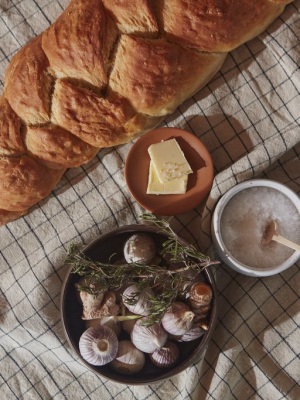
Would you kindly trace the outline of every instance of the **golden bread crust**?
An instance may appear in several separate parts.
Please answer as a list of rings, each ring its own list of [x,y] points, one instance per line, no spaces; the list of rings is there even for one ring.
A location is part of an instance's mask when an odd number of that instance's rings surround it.
[[[63,78],[65,77],[77,79],[99,88],[105,87],[108,81],[107,74],[109,56],[117,36],[117,31],[115,25],[105,11],[101,1],[81,0],[71,2],[71,3],[54,24],[49,27],[43,34],[42,44],[45,52],[49,60],[51,70],[57,78]]]
[[[1,209],[0,210],[0,226],[4,225],[26,214],[28,211],[27,209],[19,211],[9,211]]]
[[[120,32],[130,34],[136,34],[139,36],[147,38],[154,38],[158,37],[159,31],[157,22],[151,6],[151,3],[147,0],[123,1],[125,0],[103,0],[104,5],[116,23]]]
[[[128,98],[133,107],[140,112],[153,116],[163,116],[172,111],[187,98],[204,86],[211,77],[211,72],[216,73],[225,59],[226,54],[215,54],[197,53],[168,42],[164,39],[152,40],[123,35],[119,43],[115,58],[115,62],[110,77],[110,87],[116,92],[123,96]]]
[[[165,32],[168,39],[183,46],[211,52],[223,52],[230,51],[264,31],[270,23],[282,13],[284,6],[277,1],[278,5],[267,0],[260,0],[256,1],[250,0],[206,0],[154,0],[160,27]]]
[[[58,80],[55,86],[52,108],[54,120],[56,123],[91,145],[98,147],[108,147],[115,144],[125,134],[124,125],[133,116],[134,112],[126,100],[118,96],[111,96],[110,99],[99,96],[87,89],[75,86],[66,81]]]
[[[26,153],[26,148],[21,137],[20,128],[21,130],[21,122],[19,118],[16,114],[12,109],[6,99],[3,96],[0,100],[0,156],[18,156]]]
[[[94,147],[83,141],[61,127],[53,125],[51,125],[44,127],[28,127],[24,134],[25,138],[24,140],[30,156],[39,161],[43,165],[55,169],[59,169],[77,167],[93,158],[99,150],[99,148]]]
[[[31,157],[25,156],[18,158],[0,158],[0,175],[2,179],[0,181],[0,209],[11,211],[20,211],[30,207],[48,195],[61,177],[65,170],[60,170],[48,169],[35,161]]]
[[[41,36],[38,36],[21,49],[12,59],[7,71],[5,79],[5,96],[16,113],[26,124],[30,125],[47,123],[50,119],[50,107],[51,85],[52,78],[48,73],[49,64],[46,56],[41,47]]]

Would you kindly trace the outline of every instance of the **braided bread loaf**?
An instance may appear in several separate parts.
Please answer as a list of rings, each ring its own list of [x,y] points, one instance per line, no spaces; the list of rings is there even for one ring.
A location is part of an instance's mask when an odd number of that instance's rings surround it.
[[[94,157],[99,149],[124,143],[155,127],[165,115],[174,111],[176,107],[203,87],[220,68],[228,52],[262,32],[283,10],[290,0],[71,0],[70,4],[53,25],[19,51],[12,59],[6,72],[4,93],[0,101],[0,226],[26,213],[27,209],[49,194],[67,168],[79,166]]]

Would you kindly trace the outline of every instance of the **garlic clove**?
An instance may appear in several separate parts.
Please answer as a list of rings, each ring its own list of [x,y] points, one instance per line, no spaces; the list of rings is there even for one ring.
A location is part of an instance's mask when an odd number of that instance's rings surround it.
[[[191,329],[195,315],[189,308],[185,303],[179,302],[174,302],[168,311],[164,315],[162,319],[162,324],[165,330],[169,333],[173,335],[178,336],[182,335]]]
[[[129,263],[136,262],[134,263],[146,264],[151,262],[154,258],[156,254],[156,246],[153,239],[149,234],[137,234],[133,235],[125,242],[124,249],[124,254],[125,260]]]
[[[179,351],[178,347],[175,343],[167,341],[163,347],[150,354],[150,358],[153,363],[154,364],[159,367],[164,368],[168,368],[174,365],[178,359],[179,355]]]
[[[146,353],[152,353],[163,346],[167,340],[167,332],[163,329],[162,325],[157,323],[150,326],[141,325],[148,319],[142,318],[137,321],[132,331],[131,335],[131,339],[134,345],[140,350]]]
[[[118,341],[116,335],[110,328],[101,325],[97,328],[93,327],[89,328],[81,335],[79,342],[79,347],[80,353],[84,359],[89,363],[93,365],[98,366],[104,365],[108,363],[113,360],[116,356],[118,351]]]
[[[127,309],[133,313],[136,314],[146,316],[150,314],[150,310],[151,304],[148,297],[153,295],[152,289],[148,287],[141,291],[141,293],[137,296],[134,295],[138,292],[136,285],[130,285],[123,293],[123,302]]]
[[[109,364],[113,369],[124,374],[132,374],[141,371],[145,363],[145,356],[142,351],[138,350],[133,344],[130,340],[119,341],[119,347],[118,352],[116,358]]]

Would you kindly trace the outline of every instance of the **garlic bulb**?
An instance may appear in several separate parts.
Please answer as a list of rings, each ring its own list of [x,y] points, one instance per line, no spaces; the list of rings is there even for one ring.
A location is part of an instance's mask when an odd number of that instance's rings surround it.
[[[145,363],[145,355],[133,345],[131,341],[127,340],[119,341],[119,347],[118,352],[116,357],[110,364],[111,367],[117,371],[126,374],[132,374],[140,371],[143,367]]]
[[[188,307],[187,305],[181,302],[174,302],[168,311],[164,315],[162,319],[162,324],[165,330],[169,333],[176,336],[182,335],[191,329],[195,315]]]
[[[118,341],[115,333],[109,328],[101,325],[96,328],[92,327],[87,329],[81,336],[79,342],[79,347],[80,353],[85,360],[89,363],[93,365],[99,366],[104,365],[108,363],[113,360],[116,356],[118,351]]]
[[[150,358],[153,363],[157,366],[162,368],[166,368],[170,367],[174,365],[178,359],[179,355],[179,350],[176,344],[172,342],[167,341],[163,347],[155,351],[154,353],[150,354]]]
[[[163,346],[167,340],[167,334],[161,325],[157,323],[150,326],[146,326],[142,325],[147,319],[143,318],[137,321],[132,331],[131,335],[131,339],[134,345],[140,350],[146,353],[152,353],[156,350]]]
[[[154,242],[151,236],[147,234],[141,234],[136,234],[132,236],[125,242],[124,249],[124,254],[125,260],[129,263],[135,262],[136,263],[145,264],[150,263],[156,254],[156,247]]]
[[[142,290],[139,296],[134,297],[134,294],[138,292],[136,285],[132,285],[125,289],[125,290],[123,294],[123,301],[128,310],[135,314],[146,316],[150,314],[150,307],[151,305],[149,301],[149,296],[154,294],[150,288],[146,288]],[[129,304],[129,302],[135,302],[135,304]]]
[[[204,329],[199,325],[194,325],[191,329],[180,337],[180,339],[176,339],[180,342],[187,342],[195,340],[201,337],[207,331]]]

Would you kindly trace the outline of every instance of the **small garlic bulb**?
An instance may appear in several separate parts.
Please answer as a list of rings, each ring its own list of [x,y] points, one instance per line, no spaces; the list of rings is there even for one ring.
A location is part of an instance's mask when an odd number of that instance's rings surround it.
[[[134,345],[140,350],[146,353],[152,353],[163,346],[167,340],[167,333],[160,324],[156,323],[150,326],[146,326],[142,325],[147,319],[143,318],[137,321],[132,331],[131,335],[131,339]]]
[[[129,263],[133,262],[137,263],[144,264],[150,263],[156,254],[156,247],[154,242],[151,236],[147,234],[141,234],[136,234],[132,236],[125,242],[124,249],[124,254],[125,260]]]
[[[126,374],[131,374],[139,372],[143,367],[145,363],[145,355],[133,345],[131,341],[127,340],[119,341],[119,347],[118,352],[116,358],[109,364],[113,369],[119,372]]]
[[[168,311],[164,315],[162,319],[162,324],[165,330],[169,333],[176,336],[182,335],[191,329],[195,315],[188,307],[187,305],[181,302],[174,302]]]
[[[150,358],[153,363],[154,364],[159,367],[164,368],[168,368],[174,365],[178,359],[179,355],[179,350],[176,344],[172,342],[167,341],[163,347],[155,351],[154,353],[150,354]]]
[[[79,347],[80,353],[84,359],[89,363],[93,365],[99,366],[104,365],[108,363],[113,360],[116,356],[118,351],[118,341],[116,335],[110,328],[101,325],[96,328],[92,327],[87,329],[81,336],[79,342]]]
[[[152,291],[149,287],[142,290],[138,297],[136,296],[135,298],[134,294],[138,292],[136,285],[130,285],[123,293],[123,302],[127,309],[130,311],[135,314],[146,316],[150,314],[150,307],[151,305],[149,301],[149,296],[154,294],[153,293]],[[129,304],[129,302],[135,302],[135,304]]]

